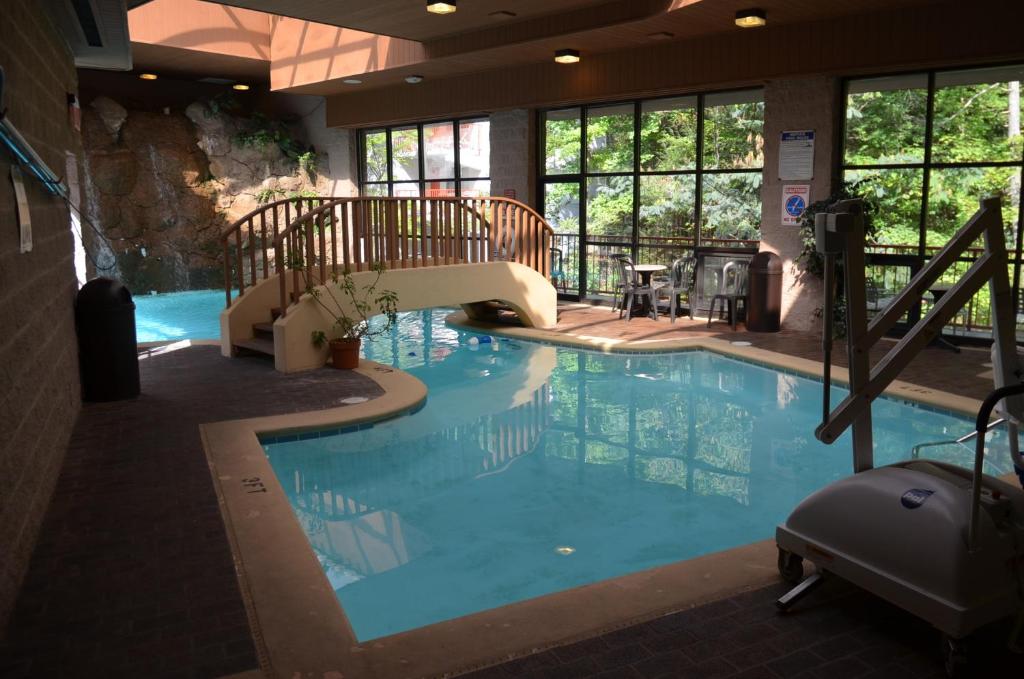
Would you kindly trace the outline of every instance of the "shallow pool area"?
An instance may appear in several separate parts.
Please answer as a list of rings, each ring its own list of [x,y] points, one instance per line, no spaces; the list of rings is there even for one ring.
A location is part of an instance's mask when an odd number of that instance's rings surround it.
[[[193,339],[217,340],[220,336],[219,316],[225,305],[224,290],[196,290],[169,293],[147,294],[134,294],[137,342],[154,342]]]
[[[827,447],[812,436],[820,414],[820,383],[812,379],[701,350],[660,354],[605,354],[477,334],[445,326],[446,309],[402,314],[396,331],[365,344],[365,357],[406,370],[428,385],[428,401],[418,412],[339,433],[268,436],[261,439],[271,466],[359,642],[770,538],[776,526],[804,496],[852,471],[849,434]],[[874,407],[876,465],[907,458],[914,444],[958,437],[973,428],[968,418],[882,397]],[[929,449],[929,456],[966,464],[972,451],[959,445]],[[1005,453],[993,439],[990,473],[1008,472]],[[835,388],[833,403],[845,394]]]

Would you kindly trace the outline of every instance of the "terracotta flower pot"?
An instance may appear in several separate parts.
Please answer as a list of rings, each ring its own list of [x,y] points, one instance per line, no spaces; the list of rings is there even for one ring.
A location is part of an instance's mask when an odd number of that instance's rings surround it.
[[[354,369],[359,367],[359,355],[361,344],[361,339],[333,339],[329,343],[332,359],[332,364],[335,369]]]

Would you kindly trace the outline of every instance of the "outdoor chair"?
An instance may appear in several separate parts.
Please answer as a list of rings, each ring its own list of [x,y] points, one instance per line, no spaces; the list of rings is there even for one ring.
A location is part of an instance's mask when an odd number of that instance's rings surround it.
[[[641,283],[639,274],[635,269],[632,259],[627,255],[619,255],[614,257],[619,267],[620,277],[623,287],[624,300],[623,305],[628,323],[632,314],[632,305],[635,297],[648,299],[653,318],[657,322],[657,294],[662,284],[653,282],[647,286]],[[620,309],[620,319],[623,313]]]
[[[562,292],[566,293],[567,279],[563,264],[563,254],[561,249],[556,247],[550,247],[550,261],[551,281],[556,290],[560,287]]]
[[[625,303],[624,282],[625,279],[620,277],[620,280],[614,285],[612,311],[620,310],[620,319],[621,317],[621,309],[623,309]],[[622,258],[630,259],[629,255],[624,253],[613,253],[608,257],[614,262],[616,267],[618,267],[618,260]]]
[[[739,301],[743,303],[744,311],[747,311],[747,290],[749,261],[744,261],[733,260],[726,263],[722,269],[718,292],[712,297],[707,326],[711,326],[715,310],[716,302],[720,302],[719,309],[720,315],[727,305],[729,322],[733,331],[735,332]]]
[[[667,293],[670,299],[669,312],[671,323],[675,322],[679,299],[682,294],[686,295],[690,319],[694,319],[694,303],[693,296],[697,261],[695,257],[689,256],[674,260],[666,286],[661,289],[662,294]]]

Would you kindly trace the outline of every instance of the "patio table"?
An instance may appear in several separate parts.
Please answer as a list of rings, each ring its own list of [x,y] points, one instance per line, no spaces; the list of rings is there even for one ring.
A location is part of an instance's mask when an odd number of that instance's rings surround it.
[[[640,276],[642,285],[650,287],[653,274],[667,270],[667,266],[658,264],[637,264],[632,267]],[[651,304],[648,297],[643,297],[641,300],[641,315],[645,317],[651,313]]]

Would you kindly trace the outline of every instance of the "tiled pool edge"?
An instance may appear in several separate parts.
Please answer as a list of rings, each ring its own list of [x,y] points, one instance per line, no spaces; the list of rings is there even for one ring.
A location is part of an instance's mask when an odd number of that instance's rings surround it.
[[[360,644],[314,554],[258,439],[261,433],[297,432],[383,419],[418,407],[427,395],[425,386],[409,374],[365,361],[359,370],[379,383],[386,394],[365,403],[329,410],[207,424],[201,426],[201,433],[263,671],[268,677],[327,676],[336,671],[349,679],[436,676],[450,676],[594,636],[746,591],[776,581],[774,543],[765,541],[544,596]]]
[[[377,382],[386,393],[367,402],[317,411],[204,424],[200,426],[201,437],[235,563],[236,571],[263,673],[269,676],[292,676],[279,668],[292,665],[291,656],[307,657],[326,646],[309,646],[311,635],[310,614],[324,616],[330,627],[330,647],[353,634],[267,459],[260,442],[260,435],[312,431],[334,426],[361,426],[416,410],[424,405],[428,393],[423,382],[404,372],[363,359],[358,371]]]
[[[818,362],[751,346],[736,346],[725,340],[707,337],[661,340],[616,340],[598,337],[570,335],[559,331],[484,323],[470,320],[464,312],[458,311],[446,316],[447,325],[464,330],[523,340],[605,353],[626,354],[651,354],[703,350],[723,355],[752,364],[821,381],[823,377],[822,365]],[[922,406],[966,416],[973,420],[981,404],[979,400],[902,381],[896,380],[883,392],[884,396],[918,407]],[[848,372],[845,367],[833,365],[831,378],[836,385],[848,385]]]

